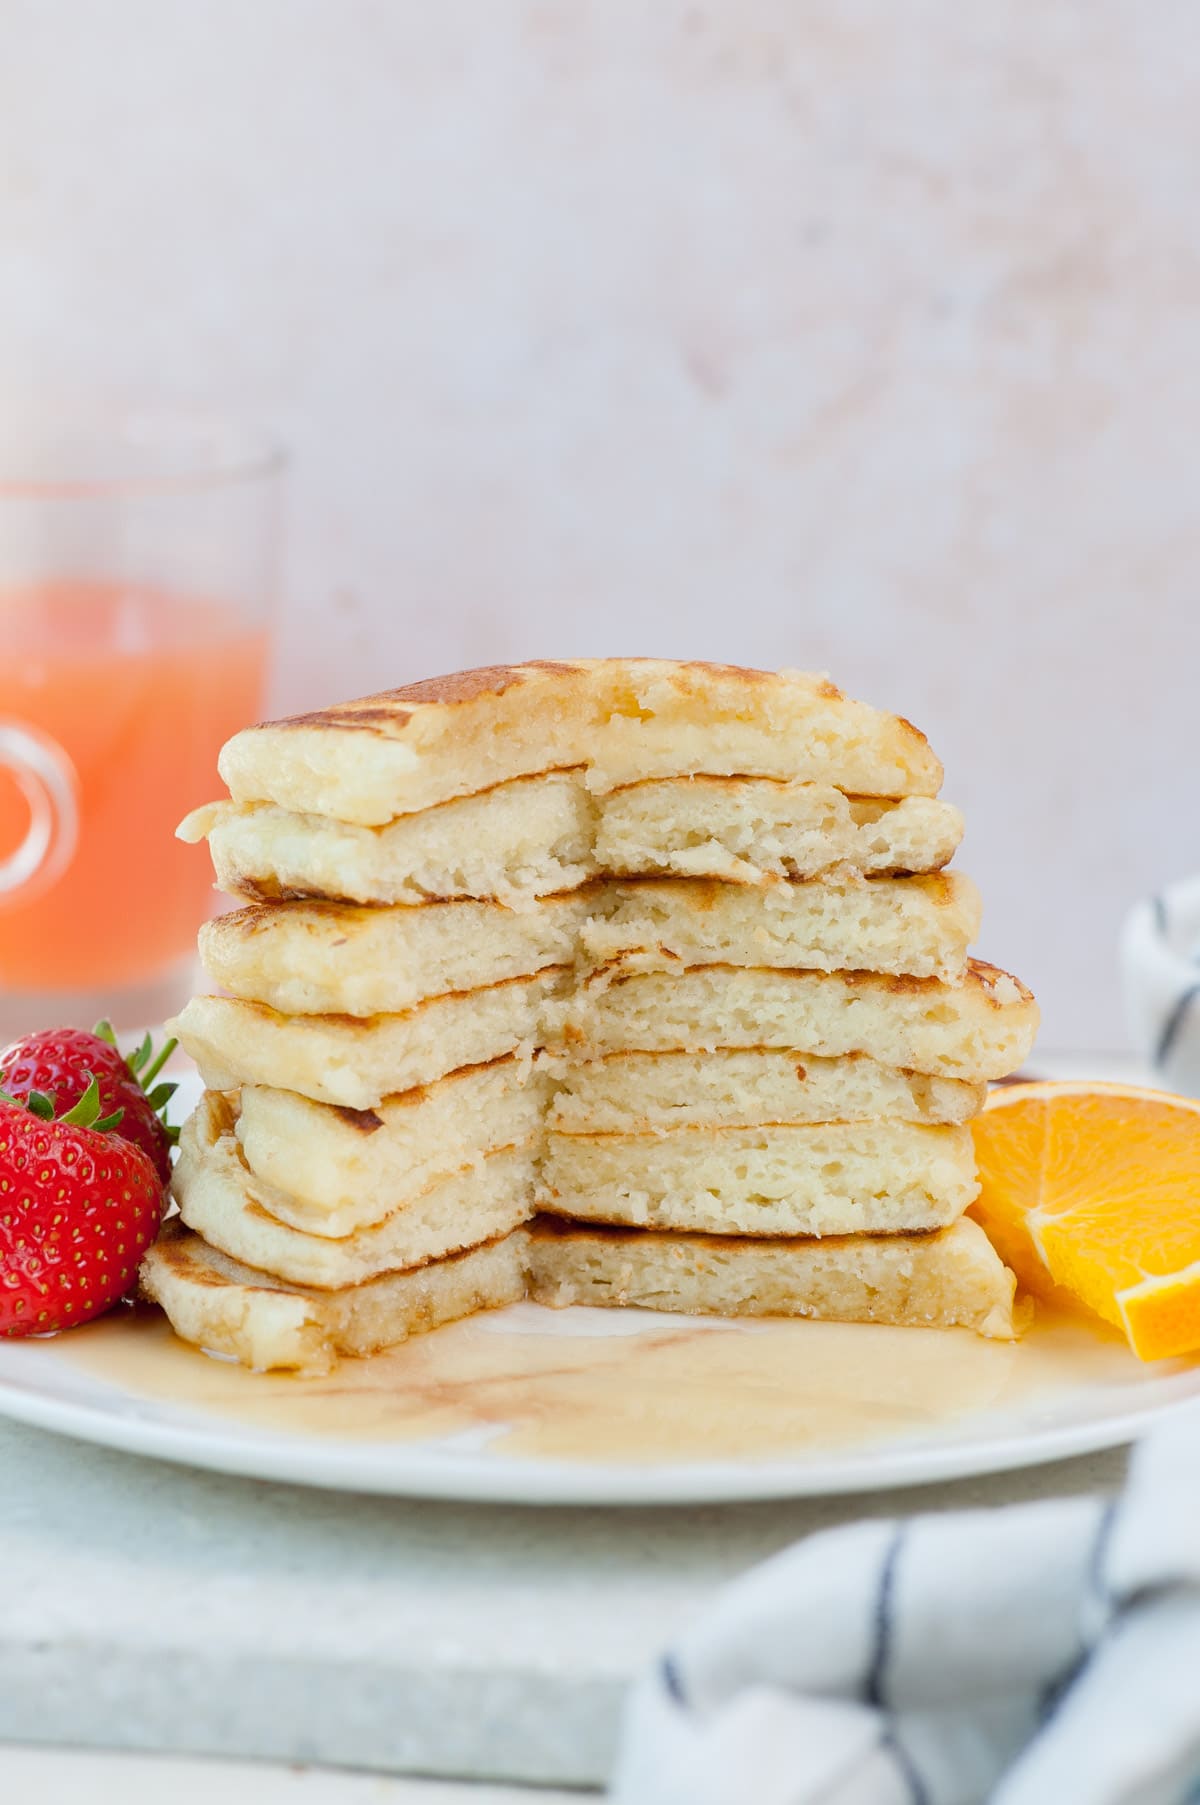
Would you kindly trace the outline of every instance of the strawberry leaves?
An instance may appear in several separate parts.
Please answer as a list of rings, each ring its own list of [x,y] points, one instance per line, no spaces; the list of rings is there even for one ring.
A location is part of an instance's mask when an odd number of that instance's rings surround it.
[[[15,1097],[0,1089],[0,1103],[23,1109],[45,1123],[57,1122],[65,1126],[87,1128],[99,1133],[109,1133],[119,1125],[125,1113],[123,1107],[101,1115],[102,1107],[98,1079],[92,1074],[83,1093],[71,1107],[60,1116],[56,1114],[56,1099],[53,1094],[36,1090],[32,1091],[24,1098]]]
[[[159,1117],[168,1140],[173,1146],[179,1139],[179,1128],[167,1120],[166,1109],[179,1086],[174,1082],[154,1082],[179,1044],[176,1038],[168,1038],[156,1053],[151,1035],[147,1031],[138,1047],[123,1058],[131,1077],[145,1095],[153,1113]],[[119,1051],[116,1034],[108,1019],[101,1019],[92,1030],[96,1037]]]
[[[164,1186],[170,1182],[172,1149],[179,1132],[164,1118],[176,1087],[159,1077],[176,1044],[172,1039],[157,1052],[149,1036],[127,1057],[121,1051],[110,1023],[101,1021],[95,1033],[67,1026],[29,1033],[0,1052],[0,1088],[11,1098],[23,1104],[35,1091],[50,1100],[51,1111],[67,1111],[82,1100],[93,1079],[99,1084],[100,1108],[94,1120],[101,1125],[117,1124],[117,1133],[149,1155]],[[41,1102],[29,1106],[45,1123],[53,1120]]]

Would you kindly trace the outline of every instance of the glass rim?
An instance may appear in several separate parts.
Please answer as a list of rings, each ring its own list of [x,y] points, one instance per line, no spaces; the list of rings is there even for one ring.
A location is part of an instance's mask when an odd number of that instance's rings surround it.
[[[0,439],[0,501],[118,499],[199,493],[276,476],[288,466],[288,451],[280,438],[266,429],[209,415],[146,413],[104,419],[102,415],[60,416],[38,421],[23,432],[19,421],[9,426]],[[119,452],[141,454],[145,465],[106,472],[100,467],[106,451],[110,460]]]

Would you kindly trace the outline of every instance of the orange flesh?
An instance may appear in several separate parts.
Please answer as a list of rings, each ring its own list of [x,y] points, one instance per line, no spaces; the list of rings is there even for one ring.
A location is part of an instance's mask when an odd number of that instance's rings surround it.
[[[1147,1361],[1200,1350],[1200,1104],[1128,1086],[1032,1085],[1012,1093],[998,1093],[973,1125],[982,1187],[972,1211],[1026,1288],[1050,1302],[1088,1309],[1123,1330],[1136,1354]]]

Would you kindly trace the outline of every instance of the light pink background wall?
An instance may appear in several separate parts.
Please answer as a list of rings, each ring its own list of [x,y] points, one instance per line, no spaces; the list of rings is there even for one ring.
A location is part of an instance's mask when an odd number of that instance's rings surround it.
[[[74,395],[253,415],[278,426],[295,448],[288,589],[275,700],[303,705],[460,665],[523,656],[634,651],[827,668],[848,688],[910,714],[930,732],[971,823],[964,857],[989,903],[983,949],[1037,985],[1050,1046],[1121,1044],[1112,942],[1124,906],[1144,888],[1200,863],[1195,777],[1200,569],[1197,438],[1200,412],[1200,55],[1188,0],[1052,0],[1021,6],[947,6],[943,0],[723,0],[722,5],[602,0],[4,0],[0,54],[0,396],[10,405]]]

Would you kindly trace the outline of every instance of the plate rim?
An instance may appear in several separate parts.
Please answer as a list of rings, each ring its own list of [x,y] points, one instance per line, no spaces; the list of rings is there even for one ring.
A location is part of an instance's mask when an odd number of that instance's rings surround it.
[[[459,1453],[421,1443],[329,1439],[252,1430],[180,1405],[181,1419],[173,1422],[126,1415],[97,1403],[56,1397],[0,1370],[0,1417],[93,1446],[227,1476],[300,1486],[330,1492],[450,1502],[548,1507],[672,1507],[871,1494],[1027,1469],[1131,1444],[1161,1418],[1200,1402],[1200,1368],[1166,1376],[1181,1381],[1180,1393],[1080,1421],[910,1447],[876,1442],[863,1452],[769,1461],[588,1462]],[[136,1396],[107,1381],[96,1382],[119,1396]]]

